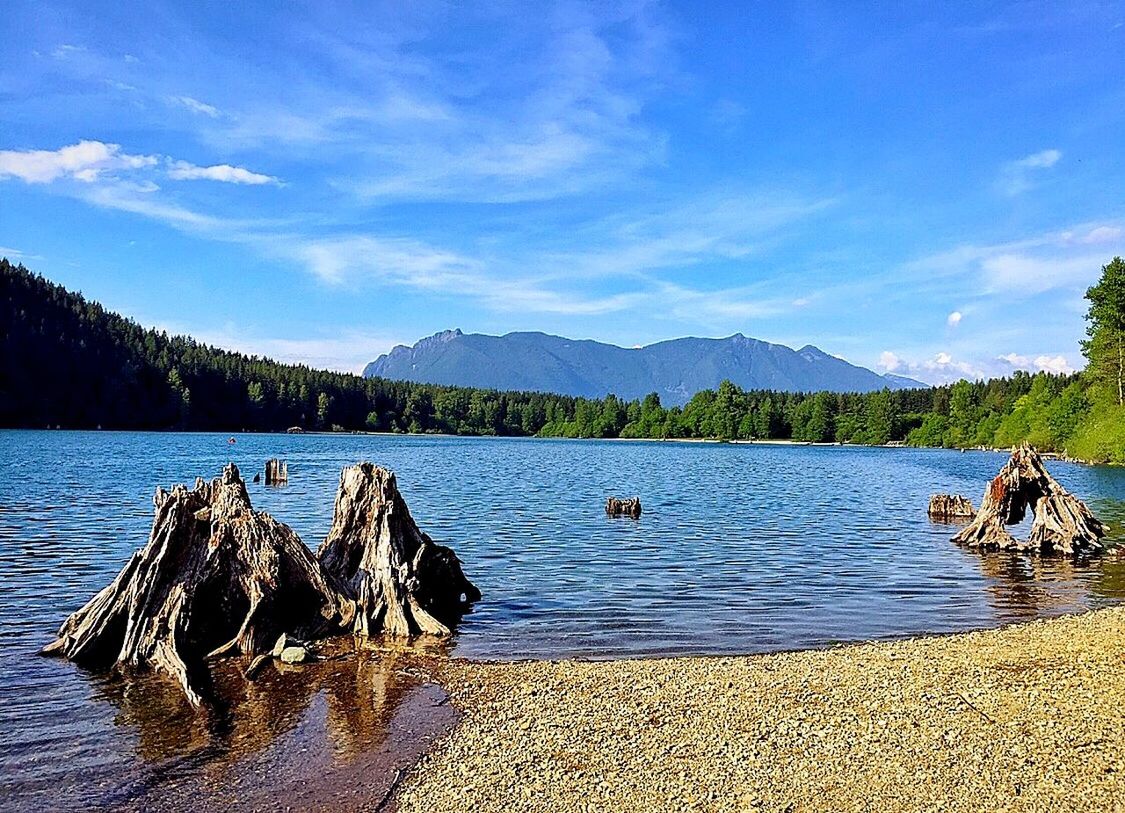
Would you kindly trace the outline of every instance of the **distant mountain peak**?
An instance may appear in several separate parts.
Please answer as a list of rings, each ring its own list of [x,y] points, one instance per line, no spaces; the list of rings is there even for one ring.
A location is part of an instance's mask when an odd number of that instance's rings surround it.
[[[454,328],[423,339],[411,347],[399,346],[366,366],[364,376],[504,390],[530,390],[599,398],[611,393],[632,401],[655,391],[669,405],[686,403],[697,391],[716,388],[724,378],[745,389],[857,392],[927,386],[898,376],[882,376],[808,345],[797,351],[783,345],[772,344],[737,333],[722,339],[687,338],[668,340],[641,347],[626,348],[587,339],[570,339],[539,332],[513,332],[500,336],[468,334]]]

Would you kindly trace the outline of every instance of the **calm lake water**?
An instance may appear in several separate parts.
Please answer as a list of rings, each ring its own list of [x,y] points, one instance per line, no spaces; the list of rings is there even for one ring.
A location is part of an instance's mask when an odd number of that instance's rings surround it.
[[[747,653],[988,627],[1111,604],[1125,598],[1125,561],[1114,557],[1084,562],[966,552],[949,542],[954,529],[927,521],[926,500],[937,490],[964,493],[978,503],[985,484],[1006,460],[1005,454],[871,448],[331,435],[240,435],[232,446],[225,435],[0,431],[0,807],[74,808],[229,806],[215,788],[230,783],[307,786],[291,756],[296,748],[319,779],[335,770],[343,782],[376,751],[394,756],[414,731],[427,731],[428,688],[401,677],[411,671],[361,659],[315,672],[280,673],[232,693],[241,702],[231,718],[203,724],[160,684],[129,684],[35,655],[66,617],[108,583],[149,532],[153,488],[215,475],[229,459],[238,464],[247,480],[273,455],[289,460],[290,486],[248,485],[253,504],[291,525],[313,549],[329,529],[339,470],[364,459],[392,468],[420,527],[455,550],[485,597],[465,619],[450,649],[454,655],[485,659],[581,657],[606,658],[694,653]],[[1120,534],[1125,514],[1125,470],[1049,463],[1050,470]],[[641,497],[645,510],[640,520],[606,518],[602,504],[610,494]]]

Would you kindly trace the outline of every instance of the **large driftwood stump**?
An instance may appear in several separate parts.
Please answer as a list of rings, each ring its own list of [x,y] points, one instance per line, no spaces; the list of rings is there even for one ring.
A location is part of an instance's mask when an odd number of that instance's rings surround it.
[[[1092,514],[1084,503],[1065,490],[1047,471],[1039,454],[1025,444],[1014,450],[1009,460],[987,487],[980,509],[972,523],[954,537],[954,542],[986,550],[1016,549],[1070,554],[1103,549],[1100,539],[1106,534],[1105,526]],[[1005,527],[1022,521],[1029,507],[1034,511],[1034,517],[1029,539],[1025,542],[1017,541]]]
[[[975,516],[975,511],[970,500],[960,495],[940,494],[931,495],[928,510],[928,515],[933,520],[941,522],[954,522],[960,520],[970,520]]]
[[[393,473],[366,462],[343,469],[336,498],[333,526],[317,554],[325,570],[350,588],[358,604],[352,630],[359,635],[371,636],[381,632],[393,636],[408,636],[420,633],[447,636],[471,602],[479,600],[480,593],[463,574],[460,561],[451,549],[437,544],[416,526],[400,493]]]
[[[639,497],[628,498],[624,499],[611,497],[606,500],[605,511],[608,516],[628,516],[636,520],[641,515],[642,509],[641,503]]]
[[[175,677],[195,706],[205,700],[207,679],[206,658],[230,654],[255,655],[269,650],[282,632],[309,639],[340,631],[351,623],[354,606],[327,575],[294,531],[263,512],[254,512],[237,468],[229,463],[220,478],[208,483],[199,478],[193,491],[180,484],[168,492],[158,488],[154,497],[155,516],[148,544],[135,553],[113,582],[63,623],[56,641],[44,648],[43,653],[61,655],[86,666],[151,667]]]

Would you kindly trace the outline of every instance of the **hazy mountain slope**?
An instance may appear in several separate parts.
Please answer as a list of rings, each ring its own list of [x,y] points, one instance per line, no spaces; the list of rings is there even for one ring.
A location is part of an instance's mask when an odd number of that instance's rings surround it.
[[[883,376],[830,355],[810,345],[798,350],[737,335],[721,339],[684,338],[661,342],[641,348],[628,349],[589,340],[573,340],[541,333],[511,333],[501,336],[466,334],[454,329],[421,340],[412,347],[399,346],[365,367],[364,376],[432,383],[504,389],[531,390],[597,397],[612,393],[630,400],[656,391],[667,404],[684,404],[695,392],[716,387],[725,378],[746,389],[858,392],[926,386],[899,376]]]

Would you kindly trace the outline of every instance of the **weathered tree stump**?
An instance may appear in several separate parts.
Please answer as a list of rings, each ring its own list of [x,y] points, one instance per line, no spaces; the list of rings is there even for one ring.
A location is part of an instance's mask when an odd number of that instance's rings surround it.
[[[176,678],[194,706],[206,699],[207,658],[238,653],[253,656],[269,650],[282,632],[310,640],[350,627],[354,607],[294,532],[264,512],[254,512],[237,468],[229,463],[220,478],[206,484],[200,477],[192,491],[178,484],[168,492],[159,487],[154,496],[155,516],[148,544],[134,554],[115,580],[63,623],[56,641],[45,647],[42,654],[57,654],[88,666],[150,667]]]
[[[960,495],[940,494],[931,495],[928,510],[928,515],[932,520],[940,522],[953,522],[961,520],[970,520],[975,516],[975,511],[970,500]]]
[[[393,473],[367,462],[343,469],[337,494],[333,524],[317,555],[325,570],[348,587],[358,603],[352,631],[369,637],[381,632],[393,636],[409,636],[420,633],[447,637],[470,603],[480,599],[480,593],[463,574],[460,561],[451,549],[437,544],[417,527],[400,493]]]
[[[265,485],[272,485],[287,484],[288,478],[287,462],[276,459],[271,459],[266,462],[265,469]]]
[[[628,516],[634,519],[638,518],[641,514],[642,508],[639,497],[628,498],[624,499],[611,497],[606,500],[605,511],[608,516]]]
[[[1065,490],[1047,471],[1038,453],[1025,444],[1014,450],[1009,460],[987,487],[980,509],[972,523],[954,537],[954,542],[985,550],[1015,549],[1072,554],[1087,551],[1100,551],[1103,547],[1100,540],[1106,533],[1105,526],[1092,514],[1084,503]],[[1017,541],[1005,527],[1022,521],[1029,507],[1034,511],[1034,517],[1029,539],[1025,542]]]

